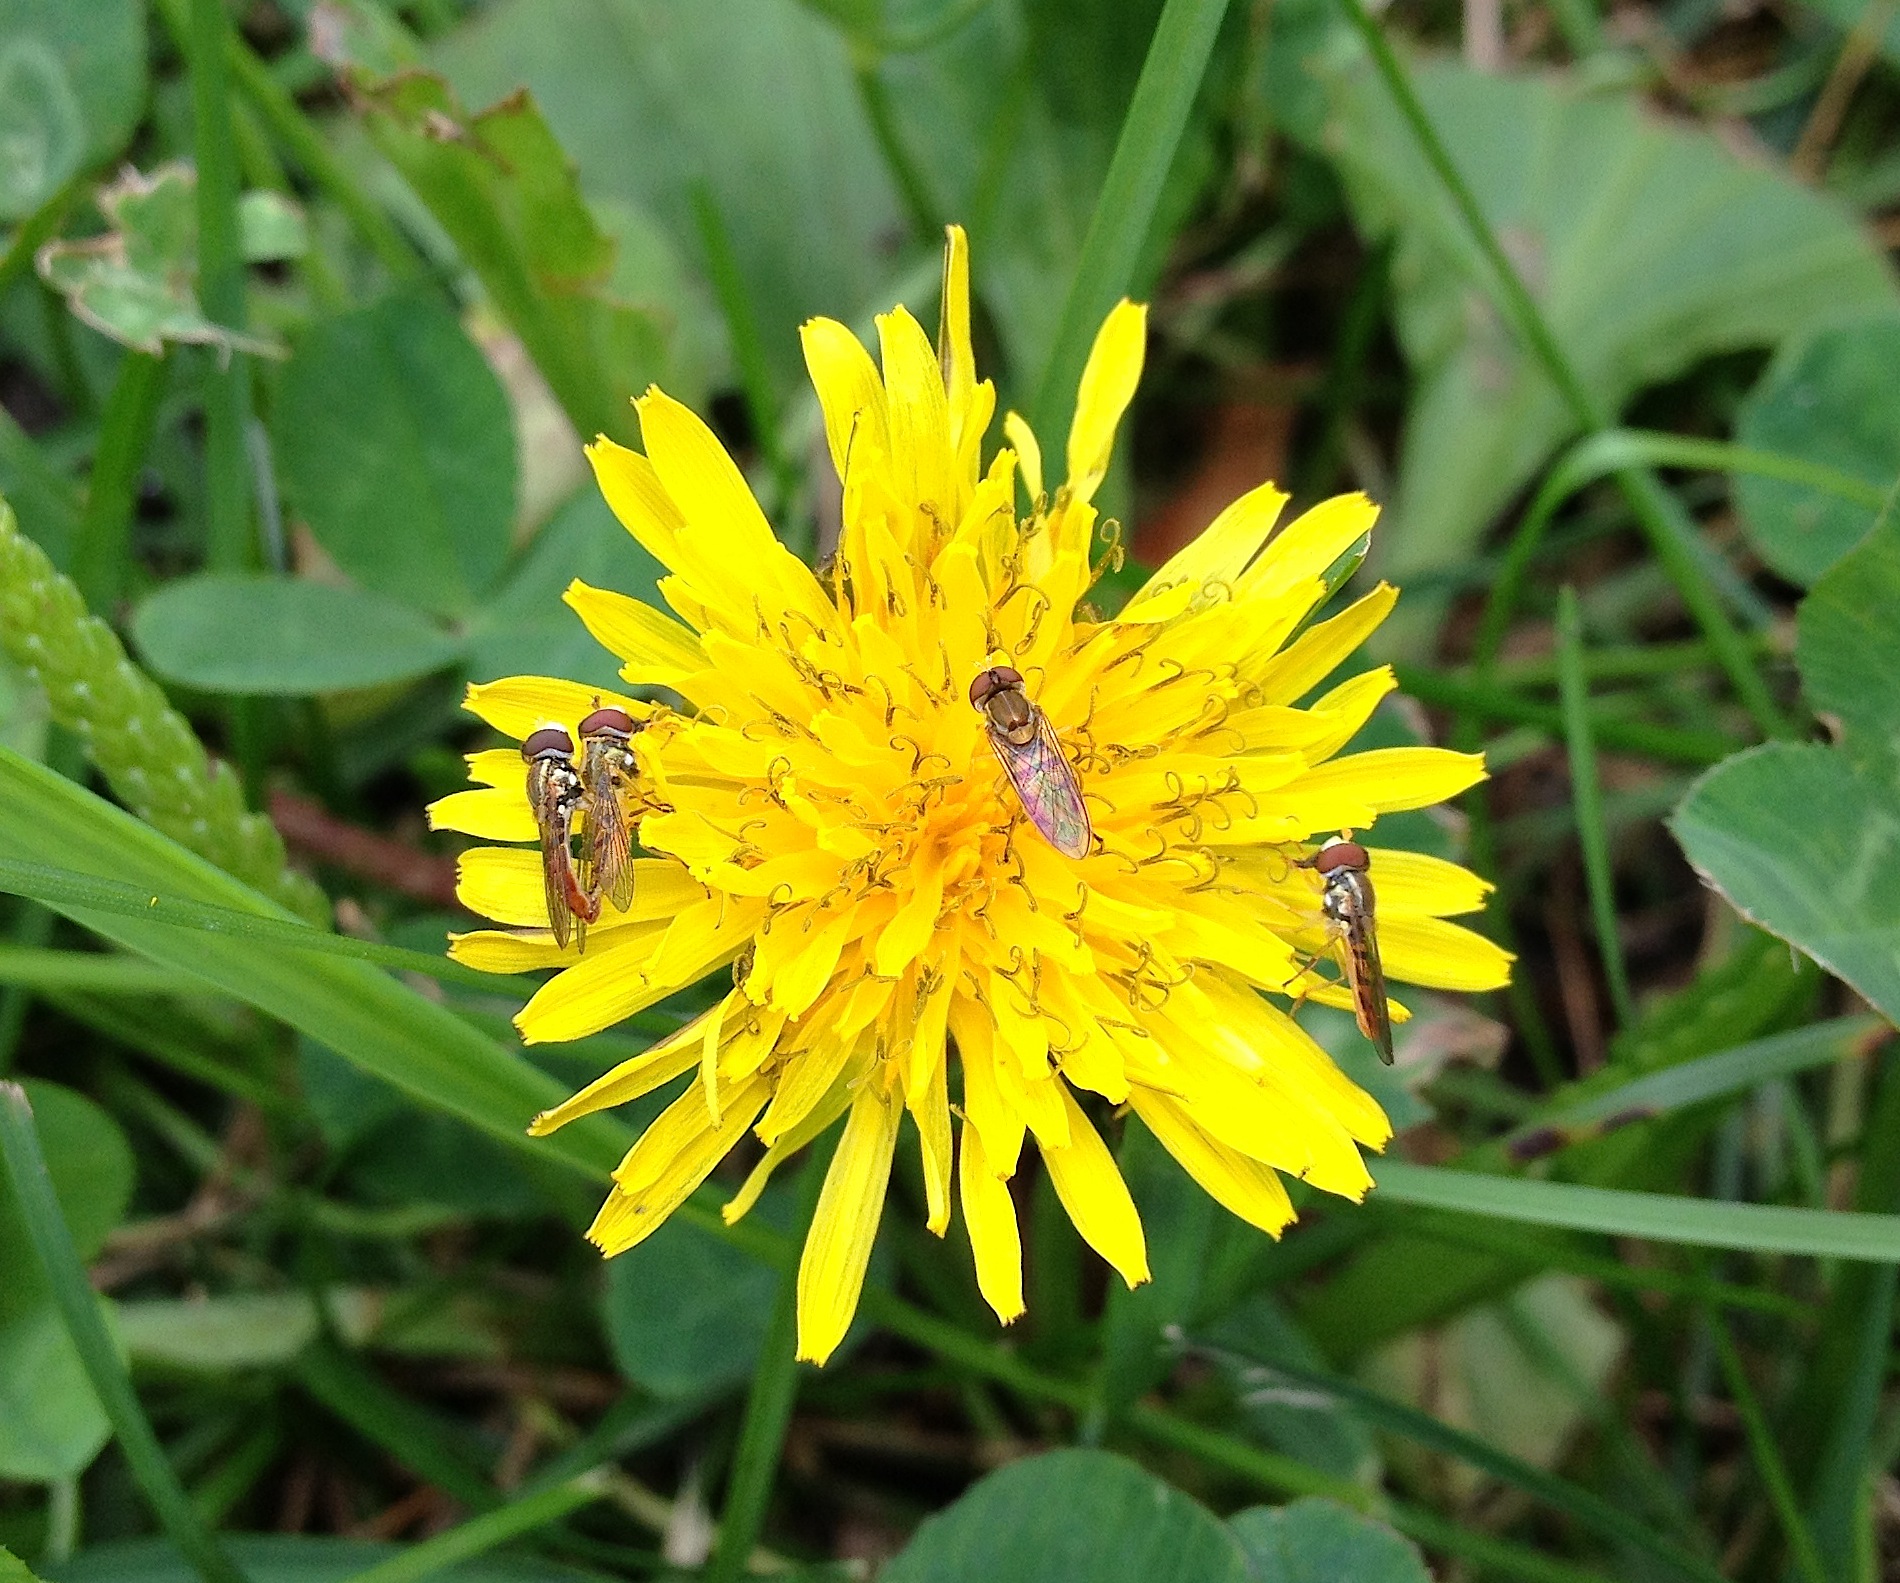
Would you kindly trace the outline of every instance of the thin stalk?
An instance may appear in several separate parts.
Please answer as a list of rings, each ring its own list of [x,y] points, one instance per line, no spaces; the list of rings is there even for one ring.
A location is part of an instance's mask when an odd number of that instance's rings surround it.
[[[1193,105],[1227,7],[1227,0],[1168,0],[1154,31],[1085,239],[1033,409],[1036,429],[1049,456],[1067,430],[1075,392],[1097,328],[1118,299],[1135,288],[1135,275],[1170,168]]]
[[[0,891],[55,905],[63,905],[277,944],[308,951],[354,958],[498,993],[525,988],[530,982],[515,975],[491,975],[437,955],[326,932],[308,924],[170,896],[162,896],[122,882],[12,859],[0,859]]]
[[[796,1336],[798,1271],[795,1264],[781,1273],[759,1363],[748,1399],[715,1550],[705,1572],[706,1583],[735,1583],[744,1576],[761,1533],[797,1390]],[[799,1185],[798,1237],[801,1242],[813,1214],[825,1174],[820,1156],[815,1150],[804,1166]]]
[[[1475,719],[1494,719],[1543,728],[1554,736],[1563,734],[1566,719],[1561,707],[1523,696],[1487,681],[1467,679],[1411,665],[1395,666],[1401,689],[1428,704],[1451,708]],[[1598,714],[1590,718],[1591,731],[1603,746],[1697,768],[1714,765],[1745,745],[1721,733],[1670,727]]]
[[[40,246],[57,234],[73,202],[88,180],[91,172],[82,170],[67,181],[17,227],[0,256],[0,297],[4,295],[21,276],[33,268],[36,255]]]
[[[77,540],[73,547],[71,573],[89,608],[109,618],[125,591],[132,554],[131,531],[136,505],[138,475],[151,444],[167,372],[167,359],[134,350],[126,352],[105,406]]]
[[[1558,391],[1577,426],[1590,435],[1612,428],[1611,416],[1584,385],[1504,249],[1430,119],[1392,45],[1361,0],[1342,0],[1346,15],[1367,46],[1377,68],[1420,149],[1443,185],[1494,275],[1502,310]],[[1707,637],[1738,696],[1765,737],[1787,737],[1793,733],[1756,668],[1742,633],[1730,623],[1713,588],[1684,542],[1673,501],[1648,469],[1632,465],[1617,469],[1613,475],[1691,615]]]
[[[1627,1027],[1633,1019],[1633,1001],[1618,926],[1608,834],[1584,668],[1584,641],[1580,611],[1573,588],[1566,583],[1560,592],[1557,619],[1560,699],[1569,764],[1572,796],[1598,948],[1619,1027]]]
[[[0,1083],[0,1148],[16,1202],[74,1348],[112,1426],[134,1480],[171,1541],[207,1583],[246,1583],[245,1577],[199,1517],[146,1418],[105,1322],[57,1202],[25,1092],[16,1084]]]
[[[1806,1583],[1829,1583],[1812,1535],[1802,1514],[1772,1429],[1767,1423],[1722,1315],[1712,1307],[1705,1314],[1717,1355],[1762,1480],[1784,1534],[1794,1565]]]
[[[237,209],[238,187],[228,85],[228,24],[222,0],[189,0],[187,26],[182,41],[190,72],[193,112],[193,143],[197,174],[199,298],[210,321],[236,331],[245,328],[245,294]],[[227,353],[205,367],[205,447],[207,478],[208,558],[214,569],[241,570],[256,564],[256,547],[250,524],[250,481],[244,438],[250,407],[249,364],[241,354]]]
[[[422,261],[407,239],[331,150],[325,139],[266,65],[236,34],[227,34],[226,48],[231,76],[262,121],[292,160],[349,218],[373,253],[396,279],[409,279],[422,273]],[[187,0],[162,0],[175,31]]]
[[[201,986],[180,982],[177,976],[161,966],[129,954],[66,950],[26,945],[0,941],[0,984],[35,990],[68,990],[100,995],[145,997],[202,994]]]
[[[942,236],[946,215],[935,197],[925,174],[904,144],[888,93],[880,74],[880,62],[874,55],[854,62],[854,77],[865,113],[912,225],[920,237],[933,240]]]
[[[531,1493],[405,1549],[389,1559],[353,1575],[348,1583],[413,1583],[556,1522],[574,1510],[606,1497],[611,1491],[604,1470],[596,1470],[549,1489]]]
[[[724,219],[709,186],[701,181],[693,183],[690,198],[713,289],[727,326],[754,435],[783,498],[788,497],[797,477],[783,449],[778,401],[764,342]]]

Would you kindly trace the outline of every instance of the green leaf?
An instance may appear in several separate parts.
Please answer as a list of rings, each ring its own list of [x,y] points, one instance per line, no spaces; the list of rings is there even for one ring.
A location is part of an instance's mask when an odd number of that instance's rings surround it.
[[[1846,315],[1892,308],[1893,276],[1850,215],[1835,203],[1766,165],[1740,160],[1707,131],[1656,123],[1631,95],[1610,95],[1555,75],[1502,76],[1435,59],[1417,64],[1413,78],[1426,109],[1496,232],[1501,235],[1587,392],[1611,410],[1713,353],[1775,342]],[[1312,72],[1324,90],[1318,119],[1292,128],[1337,161],[1358,225],[1371,236],[1396,239],[1392,268],[1398,336],[1416,375],[1393,521],[1380,539],[1381,571],[1402,578],[1455,563],[1475,547],[1490,520],[1575,425],[1556,389],[1486,301],[1491,277],[1406,125],[1356,46],[1310,25],[1287,35],[1306,58],[1281,66],[1284,75]]]
[[[1258,1507],[1242,1511],[1229,1520],[1229,1525],[1246,1550],[1258,1583],[1432,1583],[1416,1546],[1383,1523],[1322,1497],[1307,1497],[1277,1509]]]
[[[404,1554],[408,1547],[360,1540],[249,1534],[226,1540],[228,1552],[252,1583],[342,1583],[374,1565]],[[60,1565],[54,1583],[201,1583],[190,1564],[164,1541],[145,1539],[90,1547]],[[519,1554],[502,1557],[483,1557],[443,1568],[434,1575],[444,1583],[582,1583],[597,1575]]]
[[[115,183],[101,189],[96,202],[109,227],[97,237],[49,242],[38,255],[37,266],[46,283],[64,295],[73,313],[91,327],[135,350],[158,357],[167,341],[276,355],[282,351],[278,345],[213,321],[199,302],[197,175],[192,166],[173,162],[144,176],[129,168]]]
[[[0,222],[28,215],[81,169],[108,161],[125,146],[143,109],[146,91],[145,22],[142,0],[0,0]]]
[[[247,695],[309,695],[413,679],[456,663],[464,645],[408,606],[370,592],[263,574],[207,573],[165,584],[136,609],[130,630],[148,667],[169,680],[208,691]]]
[[[1890,374],[1900,355],[1900,316],[1888,315],[1854,324],[1835,326],[1782,348],[1738,411],[1736,434],[1740,444],[1832,467],[1885,491],[1900,469],[1900,400]],[[1743,475],[1736,483],[1736,499],[1749,541],[1769,566],[1793,582],[1810,585],[1868,533],[1875,510],[1786,482]]]
[[[1806,697],[1814,711],[1838,731],[1841,749],[1854,768],[1886,793],[1887,803],[1900,772],[1900,657],[1893,644],[1895,612],[1900,610],[1900,512],[1888,507],[1880,524],[1856,547],[1821,577],[1798,610],[1796,657]],[[1899,433],[1889,460],[1890,473],[1900,461]]]
[[[1252,1573],[1239,1540],[1199,1504],[1123,1458],[1099,1451],[1065,1449],[1018,1462],[986,1477],[946,1510],[927,1520],[882,1576],[882,1583],[1046,1583],[1053,1579],[1087,1579],[1091,1583],[1251,1583]]]
[[[748,1380],[758,1363],[781,1274],[694,1226],[678,1220],[670,1222],[637,1247],[609,1262],[602,1315],[608,1340],[622,1375],[657,1395],[674,1399],[698,1396]],[[792,1204],[784,1192],[769,1193],[752,1212],[780,1230],[790,1225]]]
[[[815,313],[849,317],[885,290],[902,224],[896,196],[854,86],[844,39],[796,0],[706,0],[684,7],[662,0],[502,0],[437,45],[431,55],[464,103],[489,103],[525,84],[578,170],[580,187],[592,198],[621,200],[648,214],[673,238],[696,235],[692,190],[701,182],[730,232],[738,268],[781,392],[804,384],[796,328]],[[428,199],[586,435],[601,430],[624,439],[631,428],[625,398],[665,372],[648,364],[604,360],[606,416],[570,399],[558,374],[564,359],[549,361],[484,260],[442,206]],[[442,146],[425,152],[432,167],[447,170],[458,151]],[[427,200],[428,191],[397,148],[384,143]],[[493,114],[541,116],[530,106],[503,103]],[[488,119],[476,116],[468,130],[494,144]],[[404,90],[418,105],[425,90]]]
[[[1900,818],[1888,787],[1856,774],[1844,753],[1817,746],[1775,743],[1737,754],[1694,783],[1669,823],[1696,871],[1744,916],[1794,944],[1862,994],[1890,1020],[1900,1020]]]
[[[0,1547],[0,1583],[41,1583],[25,1564],[4,1547]]]
[[[620,524],[591,481],[552,516],[499,588],[469,622],[468,672],[478,678],[523,674],[559,676],[608,688],[621,688],[617,660],[593,638],[561,596],[575,578],[658,605],[656,582],[665,570]]]
[[[370,132],[449,236],[520,339],[577,429],[586,437],[600,431],[630,441],[638,432],[627,397],[666,374],[673,308],[666,304],[633,300],[617,267],[619,248],[583,200],[572,166],[533,98],[518,91],[485,110],[470,115],[440,77],[410,72],[366,90]],[[536,29],[597,56],[611,56],[593,19],[566,23],[536,10]],[[644,169],[650,158],[627,159],[627,149],[652,149],[652,128],[642,127],[613,154],[617,164]],[[520,82],[522,62],[539,52],[526,50],[508,58],[506,92]]]
[[[508,557],[516,487],[515,439],[506,393],[485,359],[436,295],[402,292],[346,314],[316,321],[299,340],[279,388],[273,419],[274,444],[294,506],[332,557],[363,586],[444,615],[464,613],[494,580]]]
[[[4,1173],[0,1172],[0,1371],[0,1477],[38,1481],[72,1476],[87,1466],[106,1441],[110,1428],[57,1312]],[[115,1121],[95,1103],[68,1088],[30,1080],[26,1084],[40,1142],[63,1215],[82,1257],[92,1257],[124,1213],[134,1180],[131,1150]]]

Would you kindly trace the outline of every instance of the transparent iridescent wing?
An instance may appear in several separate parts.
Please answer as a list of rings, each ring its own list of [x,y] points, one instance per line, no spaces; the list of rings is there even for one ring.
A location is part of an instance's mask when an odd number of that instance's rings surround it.
[[[1352,992],[1356,1020],[1363,1035],[1375,1044],[1384,1063],[1390,1065],[1394,1060],[1391,1024],[1377,939],[1373,894],[1369,880],[1362,875],[1353,875],[1346,889],[1345,918],[1342,925],[1347,979]]]
[[[586,887],[596,898],[605,893],[621,913],[631,909],[634,891],[634,873],[630,838],[620,796],[622,778],[612,759],[616,749],[590,744],[583,763],[585,878]]]
[[[1018,746],[993,727],[988,730],[989,741],[1005,768],[1028,818],[1059,852],[1074,859],[1087,855],[1091,842],[1091,828],[1078,781],[1045,714],[1036,710],[1036,734],[1029,743]]]

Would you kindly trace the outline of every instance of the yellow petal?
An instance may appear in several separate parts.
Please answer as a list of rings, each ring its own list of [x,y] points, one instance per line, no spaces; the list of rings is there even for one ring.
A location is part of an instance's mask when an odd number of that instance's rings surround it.
[[[972,420],[976,376],[971,334],[968,241],[962,226],[947,225],[940,312],[939,353],[950,420],[952,445],[961,448],[966,423]]]
[[[709,1012],[659,1041],[644,1052],[622,1062],[565,1101],[537,1115],[528,1128],[530,1136],[544,1136],[582,1116],[633,1101],[674,1079],[694,1064],[703,1027],[711,1016]]]
[[[593,588],[577,579],[565,590],[564,601],[575,610],[596,640],[623,661],[621,676],[632,684],[666,686],[679,690],[685,680],[705,669],[708,661],[698,638],[691,630],[643,602],[612,591]]]
[[[572,731],[591,711],[603,706],[619,707],[637,721],[646,722],[655,712],[655,705],[582,684],[546,677],[521,676],[468,685],[463,707],[503,734],[521,740],[545,725],[558,724]]]
[[[798,1284],[798,1359],[823,1364],[843,1339],[855,1313],[887,1191],[900,1109],[871,1082],[858,1093],[826,1176],[800,1262]]]
[[[649,1236],[700,1185],[741,1136],[762,1107],[769,1092],[769,1081],[760,1076],[726,1094],[722,1120],[715,1126],[706,1112],[702,1092],[691,1087],[652,1123],[615,1173],[615,1186],[586,1235],[609,1257],[624,1252]]]
[[[1365,827],[1379,814],[1422,808],[1444,801],[1487,778],[1482,756],[1429,747],[1377,749],[1320,763],[1268,799],[1276,810],[1296,811],[1308,831]]]
[[[806,363],[824,418],[827,442],[835,470],[841,480],[848,478],[852,456],[860,442],[866,446],[866,455],[880,461],[890,452],[883,381],[869,353],[845,325],[827,318],[814,318],[799,330]]]
[[[683,523],[678,506],[672,501],[651,462],[644,456],[602,436],[585,449],[602,494],[620,522],[649,553],[666,566],[675,567],[679,559],[677,539]]]
[[[1176,593],[1171,605],[1177,602],[1183,610],[1194,598],[1232,598],[1239,579],[1269,537],[1289,497],[1269,482],[1254,489],[1227,507],[1201,534],[1171,557],[1129,602],[1117,619],[1136,622],[1153,618],[1143,612],[1163,596],[1186,586],[1190,591],[1186,598]]]
[[[1475,992],[1499,988],[1508,982],[1512,956],[1490,941],[1467,929],[1431,917],[1381,917],[1377,933],[1384,972],[1392,979],[1438,989]]]
[[[1146,307],[1123,300],[1112,310],[1096,335],[1081,381],[1067,449],[1068,485],[1073,501],[1089,501],[1107,471],[1118,425],[1136,390],[1145,354]]]
[[[949,1227],[952,1160],[951,1124],[947,1090],[947,1063],[940,1059],[931,1067],[929,1078],[921,1088],[906,1088],[906,1104],[918,1129],[922,1172],[926,1191],[927,1229],[942,1237]]]
[[[649,458],[668,496],[676,504],[691,534],[702,535],[721,557],[731,557],[735,572],[748,566],[748,557],[769,557],[780,548],[744,477],[712,430],[693,411],[654,387],[636,402]]]
[[[727,1225],[734,1224],[754,1207],[777,1167],[792,1155],[813,1142],[842,1115],[852,1102],[853,1093],[848,1081],[839,1080],[811,1112],[770,1146],[750,1173],[738,1193],[720,1209],[722,1218]]]
[[[1264,703],[1290,704],[1301,698],[1358,649],[1390,613],[1398,598],[1398,589],[1384,582],[1338,615],[1311,627],[1276,656],[1248,672]]]
[[[1014,451],[1028,497],[1032,504],[1042,498],[1044,493],[1044,480],[1039,443],[1026,421],[1013,410],[1005,414],[1004,425],[1005,435]]]
[[[463,852],[458,860],[458,897],[470,911],[506,924],[545,930],[549,924],[539,849],[480,847]],[[707,900],[707,891],[677,863],[665,860],[636,859],[633,863],[634,904],[624,913],[608,902],[603,905],[600,921],[589,928],[588,939],[606,939],[623,925],[669,920],[687,907]]]
[[[1271,599],[1318,582],[1324,573],[1375,526],[1379,509],[1361,492],[1330,498],[1302,514],[1271,540],[1240,580],[1238,592],[1245,599]]]
[[[1068,1115],[1069,1146],[1062,1148],[1041,1147],[1041,1153],[1057,1196],[1082,1238],[1119,1272],[1130,1289],[1150,1279],[1142,1227],[1133,1201],[1109,1151],[1064,1083],[1058,1084]]]
[[[1277,1238],[1296,1215],[1281,1178],[1272,1168],[1223,1146],[1198,1127],[1175,1101],[1154,1091],[1134,1086],[1129,1095],[1130,1106],[1174,1158],[1210,1196],[1240,1218]]]
[[[966,1227],[970,1238],[980,1292],[1002,1323],[1009,1324],[1024,1312],[1021,1241],[1013,1202],[1005,1180],[986,1160],[979,1131],[967,1122],[960,1127],[959,1196]]]
[[[449,936],[448,956],[454,961],[481,971],[502,974],[516,974],[554,966],[564,966],[578,959],[578,953],[572,942],[565,950],[556,944],[551,933],[528,934],[494,930],[476,930]]]
[[[1458,865],[1425,854],[1405,850],[1368,847],[1379,921],[1402,916],[1447,917],[1480,910],[1493,885]]]
[[[429,829],[455,831],[487,840],[522,842],[539,838],[534,815],[521,786],[513,787],[485,787],[453,793],[428,805],[427,814]],[[520,754],[509,752],[518,769],[521,765]]]
[[[475,751],[464,755],[470,780],[480,787],[525,788],[525,765],[517,748],[496,748]]]
[[[939,518],[950,518],[955,508],[948,412],[940,362],[922,328],[909,312],[901,308],[877,318],[886,390],[890,449],[887,465],[901,501],[914,508],[932,507]]]

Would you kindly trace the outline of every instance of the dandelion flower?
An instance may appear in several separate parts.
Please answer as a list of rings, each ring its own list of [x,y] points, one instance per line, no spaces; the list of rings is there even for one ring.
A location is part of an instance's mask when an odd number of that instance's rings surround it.
[[[673,614],[576,581],[565,597],[636,690],[668,689],[680,711],[560,680],[525,676],[470,687],[468,708],[515,740],[609,706],[634,717],[635,791],[626,810],[641,849],[630,910],[605,903],[581,950],[554,942],[535,849],[478,846],[462,859],[461,899],[505,927],[456,938],[456,959],[494,972],[557,967],[516,1018],[529,1043],[588,1036],[729,965],[733,986],[710,1011],[533,1121],[536,1135],[696,1073],[627,1154],[588,1236],[611,1256],[651,1235],[751,1130],[764,1150],[724,1215],[744,1215],[778,1164],[845,1118],[798,1268],[798,1355],[822,1363],[843,1338],[858,1301],[905,1113],[915,1125],[931,1232],[943,1235],[959,1202],[984,1298],[1005,1323],[1023,1312],[1020,1236],[1009,1184],[1030,1138],[1076,1230],[1131,1286],[1149,1278],[1142,1226],[1098,1122],[1126,1108],[1220,1204],[1274,1235],[1294,1218],[1283,1174],[1356,1200],[1372,1185],[1360,1151],[1385,1145],[1390,1123],[1294,1019],[1300,998],[1348,1005],[1309,859],[1317,837],[1439,802],[1483,778],[1480,758],[1422,746],[1340,755],[1395,680],[1381,667],[1310,695],[1393,608],[1386,584],[1319,620],[1340,564],[1362,551],[1377,510],[1359,494],[1327,501],[1274,532],[1287,497],[1267,484],[1239,499],[1110,618],[1089,607],[1098,490],[1143,362],[1145,309],[1123,301],[1104,322],[1082,377],[1062,484],[1048,490],[1036,438],[1013,413],[986,459],[995,393],[972,366],[966,243],[951,229],[938,345],[902,307],[878,319],[879,363],[841,323],[814,319],[801,335],[843,495],[841,544],[829,568],[816,573],[779,543],[738,469],[703,421],[656,389],[637,400],[646,454],[600,439],[588,451],[601,489],[628,531],[671,571],[658,588]],[[1372,845],[1385,969],[1392,981],[1474,991],[1504,982],[1505,954],[1444,918],[1479,907],[1486,885],[1448,862]],[[1092,832],[1081,857],[1066,856],[1028,820],[969,689],[995,667],[1013,669],[1072,767]],[[518,752],[473,754],[477,788],[435,804],[436,825],[503,842],[535,839]]]

